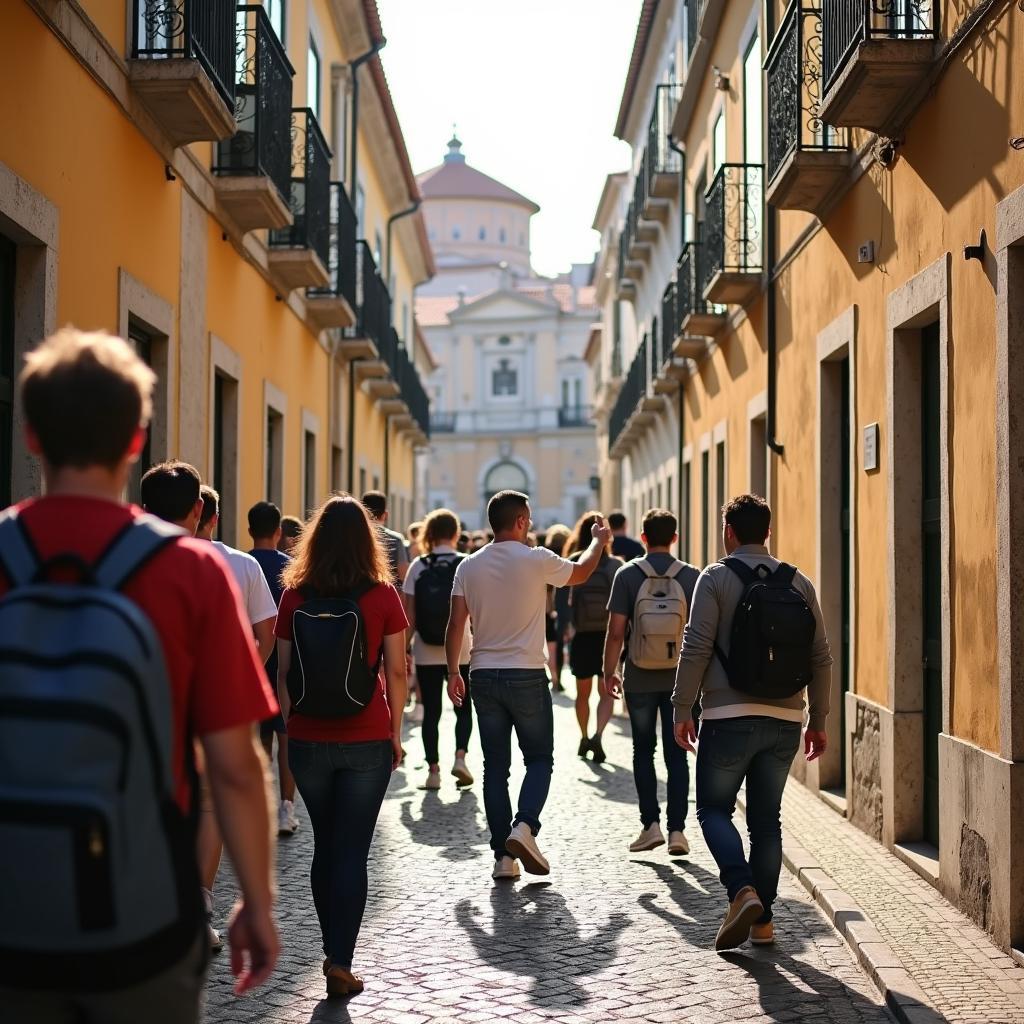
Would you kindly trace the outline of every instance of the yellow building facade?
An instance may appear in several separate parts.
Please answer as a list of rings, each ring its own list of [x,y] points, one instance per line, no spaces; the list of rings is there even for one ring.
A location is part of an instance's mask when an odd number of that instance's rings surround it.
[[[60,324],[105,329],[129,338],[158,374],[156,409],[145,461],[176,457],[192,462],[222,493],[224,539],[245,546],[245,510],[262,497],[276,501],[285,513],[303,515],[332,488],[387,487],[399,519],[412,517],[415,487],[414,451],[426,441],[429,414],[417,367],[425,366],[411,314],[413,289],[433,273],[432,257],[416,204],[419,197],[377,51],[383,38],[375,3],[338,0],[254,5],[188,0],[104,0],[51,4],[15,0],[0,14],[0,74],[6,87],[0,118],[0,499],[15,500],[39,489],[38,471],[24,449],[12,393],[22,354]]]
[[[1021,666],[1022,596],[1016,563],[1021,534],[1021,351],[1024,323],[1024,91],[1013,61],[1024,44],[1024,24],[1011,4],[869,4],[859,0],[754,4],[644,2],[615,133],[633,145],[634,163],[623,181],[609,180],[599,219],[619,229],[605,235],[605,315],[589,361],[604,374],[609,459],[604,478],[634,516],[663,492],[682,516],[681,554],[701,565],[721,556],[719,508],[727,496],[749,490],[767,494],[773,507],[772,551],[804,568],[817,583],[835,657],[829,755],[793,770],[809,788],[917,869],[1007,947],[1024,941],[1024,672]],[[609,382],[614,331],[623,332],[620,376]]]

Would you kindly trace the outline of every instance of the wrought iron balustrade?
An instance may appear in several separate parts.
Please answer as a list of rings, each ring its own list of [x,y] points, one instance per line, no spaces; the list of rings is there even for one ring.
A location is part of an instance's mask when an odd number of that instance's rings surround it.
[[[792,0],[779,31],[766,59],[768,119],[767,175],[770,183],[791,154],[796,151],[829,152],[849,150],[848,129],[839,129],[825,124],[819,115],[822,96],[822,23],[821,0]]]
[[[198,61],[227,105],[233,108],[235,101],[235,55],[236,49],[235,0],[133,0],[133,37],[132,56],[136,59],[194,59]]]
[[[661,342],[659,365],[662,365],[672,357],[675,339],[680,332],[680,318],[678,304],[678,280],[672,279],[663,293],[661,307],[661,320],[660,324]]]
[[[619,439],[627,423],[647,393],[648,378],[646,340],[640,346],[626,374],[623,384],[609,417],[609,449],[613,448]]]
[[[822,95],[828,90],[861,42],[874,39],[911,40],[936,39],[939,31],[939,15],[935,0],[823,0],[822,13]]]
[[[682,156],[670,144],[673,117],[682,92],[682,84],[663,84],[656,87],[651,119],[649,123],[647,144],[643,159],[643,176],[647,196],[663,195],[664,190],[658,190],[657,175],[679,175],[682,167]],[[678,187],[676,182],[668,182],[674,187]]]
[[[685,0],[687,27],[686,37],[687,45],[687,56],[692,55],[697,39],[700,17],[703,11],[703,0]]]
[[[271,246],[307,248],[313,250],[327,267],[330,260],[331,204],[330,162],[331,154],[313,111],[308,108],[297,108],[292,111],[291,131],[292,173],[290,184],[289,205],[294,222],[288,227],[270,232]]]
[[[560,407],[558,411],[558,425],[562,428],[569,428],[584,427],[590,425],[592,421],[592,411],[590,406],[582,405]]]
[[[291,120],[292,109],[291,102],[293,69],[262,7],[254,5],[242,5],[237,8],[234,61],[235,65],[235,114],[237,130],[233,137],[217,144],[214,173],[220,175],[265,175],[274,183],[283,200],[288,201],[292,171]]]
[[[452,412],[431,412],[430,417],[430,427],[432,433],[454,433],[456,429],[456,414]]]
[[[355,214],[342,182],[331,182],[327,256],[326,264],[329,276],[328,284],[324,288],[310,289],[309,294],[313,296],[338,296],[347,300],[352,309],[356,309],[356,245],[357,223]]]
[[[356,244],[356,290],[357,326],[347,329],[347,334],[371,339],[381,355],[388,350],[391,329],[391,300],[389,292],[379,274],[368,243],[360,239]]]
[[[626,265],[629,260],[629,234],[630,228],[628,216],[619,237],[618,266],[618,277],[620,281],[626,277],[625,270]]]
[[[726,164],[721,165],[706,194],[706,216],[702,236],[703,257],[699,262],[697,281],[701,298],[718,273],[742,274],[759,274],[762,270],[763,256],[763,166],[755,164]]]

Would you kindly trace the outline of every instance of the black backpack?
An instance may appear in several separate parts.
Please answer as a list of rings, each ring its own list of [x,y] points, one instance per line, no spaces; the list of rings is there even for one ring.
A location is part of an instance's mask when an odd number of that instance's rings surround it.
[[[367,583],[343,596],[327,598],[311,594],[293,613],[293,650],[287,678],[287,687],[294,712],[317,718],[337,718],[355,715],[366,708],[374,693],[383,656],[383,647],[378,652],[373,669],[368,666],[365,622],[357,600],[377,584]]]
[[[793,586],[796,567],[782,562],[773,572],[764,565],[752,568],[738,558],[726,557],[721,562],[738,576],[745,586],[733,616],[728,658],[716,643],[715,651],[725,669],[732,688],[764,698],[779,699],[792,697],[809,684],[813,674],[811,657],[816,628],[816,621],[804,595]]]
[[[424,567],[416,579],[414,591],[416,630],[425,644],[436,646],[444,645],[450,611],[450,605],[456,569],[464,556],[457,554],[431,554],[423,557]]]

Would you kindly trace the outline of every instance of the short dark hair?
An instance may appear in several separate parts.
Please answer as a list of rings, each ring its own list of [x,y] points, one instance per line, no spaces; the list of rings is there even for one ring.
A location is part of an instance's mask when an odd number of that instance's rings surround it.
[[[283,536],[290,538],[296,538],[301,535],[303,528],[303,523],[298,517],[287,515],[282,517],[280,523]]]
[[[528,506],[528,496],[521,492],[513,490],[503,490],[490,497],[487,508],[487,516],[488,522],[494,534],[501,533],[513,528],[516,518],[524,512]]]
[[[248,524],[250,533],[254,540],[262,540],[272,538],[277,531],[282,525],[282,516],[280,510],[274,503],[267,501],[260,501],[251,507],[248,513]]]
[[[192,511],[201,494],[201,479],[197,470],[186,462],[171,460],[154,466],[143,475],[141,482],[141,502],[146,511],[166,521],[178,522],[186,518]]]
[[[613,510],[607,517],[609,527],[613,530],[618,530],[624,528],[627,522],[625,514],[620,510]]]
[[[732,498],[722,509],[723,521],[731,527],[741,544],[763,544],[768,535],[771,522],[771,510],[766,500],[758,495],[748,493]]]
[[[669,510],[657,508],[652,508],[645,513],[642,520],[642,528],[648,547],[664,547],[670,545],[678,529],[678,522],[676,516]]]
[[[379,519],[387,513],[387,497],[382,491],[373,490],[365,493],[362,498],[362,504],[370,513],[374,518]]]
[[[205,527],[213,517],[219,516],[219,493],[213,488],[205,484],[200,487],[200,493],[203,503],[203,510],[201,514],[199,523],[200,527]]]

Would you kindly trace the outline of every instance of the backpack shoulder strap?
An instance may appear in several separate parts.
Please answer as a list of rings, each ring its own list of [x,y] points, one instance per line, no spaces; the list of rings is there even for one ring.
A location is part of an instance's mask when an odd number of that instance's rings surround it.
[[[646,558],[635,560],[634,564],[644,573],[647,578],[658,578],[660,575],[654,568]]]
[[[145,514],[136,518],[117,534],[97,561],[93,570],[95,582],[102,588],[119,591],[137,571],[162,549],[185,535],[183,530],[154,516]]]
[[[679,575],[685,568],[685,563],[677,559],[676,558],[671,564],[664,574],[671,579],[676,580]]]
[[[781,562],[772,575],[774,581],[780,585],[789,587],[793,586],[794,579],[797,571],[796,567],[785,562]]]
[[[0,565],[13,588],[27,584],[35,577],[39,566],[39,557],[22,521],[13,508],[8,510],[0,515]]]
[[[745,588],[759,579],[758,573],[740,559],[732,556],[722,558],[721,563],[731,570],[741,581]]]

